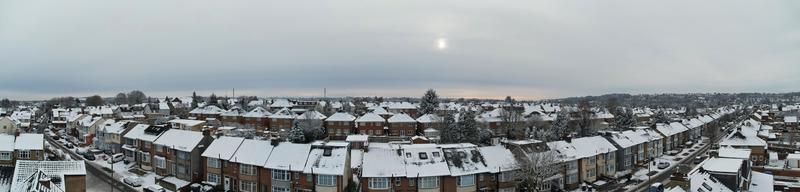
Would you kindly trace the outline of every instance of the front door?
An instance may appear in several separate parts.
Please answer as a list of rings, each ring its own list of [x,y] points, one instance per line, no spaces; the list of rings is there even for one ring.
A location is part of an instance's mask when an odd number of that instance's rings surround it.
[[[231,178],[229,177],[225,177],[224,180],[224,190],[226,191],[230,191],[231,189]]]

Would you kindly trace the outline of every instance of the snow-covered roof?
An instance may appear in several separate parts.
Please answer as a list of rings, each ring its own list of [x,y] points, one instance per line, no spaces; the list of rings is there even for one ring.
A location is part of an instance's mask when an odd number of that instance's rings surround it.
[[[181,124],[185,126],[190,127],[191,127],[199,125],[203,123],[205,123],[205,121],[198,120],[182,119],[174,119],[167,122],[170,122],[168,123]]]
[[[58,177],[62,182],[58,186],[59,190],[49,190],[52,191],[62,191],[70,186],[65,186],[66,182],[63,176],[76,175],[86,175],[85,165],[83,161],[38,161],[18,160],[14,167],[11,190],[13,192],[25,192],[32,191],[28,188],[32,185],[39,185],[38,180],[29,180],[34,174],[39,173],[44,174],[49,177]]]
[[[450,175],[449,167],[445,160],[444,152],[434,144],[414,144],[410,145],[401,145],[407,177],[418,177],[441,176]]]
[[[703,171],[696,171],[689,174],[688,178],[690,181],[689,191],[693,192],[697,192],[701,190],[708,192],[733,192],[722,183],[722,182],[711,176],[711,174],[707,172]]]
[[[798,121],[798,117],[796,116],[785,116],[784,118],[784,122],[787,123],[797,123]]]
[[[246,113],[243,109],[237,106],[223,112],[221,115],[222,116],[232,117],[241,116]]]
[[[360,169],[363,163],[363,156],[364,152],[362,150],[358,149],[352,149],[350,152],[350,167],[353,169]]]
[[[105,125],[101,125],[103,126],[102,129],[104,133],[112,133],[121,134],[125,129],[125,125],[128,123],[124,121],[118,122],[113,122],[109,123],[108,120]]]
[[[311,150],[308,156],[303,172],[309,174],[309,173],[327,175],[336,175],[340,176],[344,175],[347,164],[347,158],[348,152],[347,148],[338,147],[340,148],[315,148]],[[329,150],[329,155],[325,155],[326,150]]]
[[[294,106],[295,105],[288,100],[286,99],[275,99],[270,105],[271,108],[289,108]]]
[[[384,122],[385,120],[384,118],[374,113],[368,113],[364,115],[360,117],[359,117],[354,121],[356,122]]]
[[[190,110],[190,114],[220,114],[224,112],[225,110],[213,105],[207,105],[209,106],[200,107],[196,108],[191,111]]]
[[[352,115],[348,113],[342,112],[337,112],[326,119],[325,121],[331,122],[335,121],[336,122],[348,121],[347,122],[353,121],[357,118]]]
[[[406,177],[406,172],[404,158],[399,154],[403,151],[400,149],[395,149],[370,146],[368,152],[363,153],[362,172],[361,177]]]
[[[746,159],[744,160],[750,159],[751,150],[749,149],[740,149],[729,147],[722,147],[718,149],[718,156],[720,157],[729,158],[742,159]]]
[[[371,107],[367,108],[372,112],[369,113],[374,113],[380,115],[392,115],[392,113],[384,109],[385,108],[374,106],[376,107]]]
[[[744,160],[740,159],[726,158],[710,158],[703,162],[701,166],[704,170],[715,172],[730,173],[734,173],[738,172],[741,167]]]
[[[450,170],[451,176],[458,176],[474,174],[479,173],[483,173],[491,171],[487,165],[483,156],[480,152],[477,147],[474,146],[451,147],[455,145],[443,146],[443,150]]]
[[[443,119],[437,115],[435,114],[425,114],[416,119],[418,123],[432,123],[441,122]]]
[[[238,149],[236,153],[231,157],[230,161],[232,162],[245,164],[252,165],[263,166],[271,155],[273,148],[270,141],[266,140],[259,140],[245,139],[241,144]]]
[[[363,135],[359,134],[357,135],[349,135],[346,137],[346,141],[349,142],[367,142],[369,137],[369,135]]]
[[[390,102],[392,103],[388,103],[387,107],[390,109],[416,109],[416,105],[413,104],[408,102]]]
[[[154,135],[145,133],[145,130],[151,126],[148,124],[138,124],[135,126],[122,137],[129,139],[141,140],[151,142],[155,141],[160,135]]]
[[[184,130],[174,129],[169,129],[162,134],[154,143],[155,144],[182,151],[187,152],[191,152],[200,142],[204,137],[202,133],[200,132]]]
[[[214,140],[207,148],[202,154],[203,157],[215,158],[223,160],[229,160],[237,151],[244,140],[244,138],[223,136]]]
[[[407,114],[403,113],[398,113],[388,118],[388,122],[391,123],[417,123],[415,122],[417,121]]]
[[[310,144],[299,144],[287,142],[282,142],[275,146],[271,153],[276,155],[270,155],[270,156],[264,166],[265,168],[272,169],[295,171],[303,171],[311,146]]]
[[[751,180],[749,190],[752,191],[775,191],[774,186],[774,176],[770,174],[760,173],[761,172],[752,171],[751,174]]]
[[[620,133],[625,136],[632,142],[637,145],[640,144],[651,141],[650,140],[650,139],[646,132],[642,132],[631,130],[627,130],[629,131],[624,131]]]
[[[617,150],[617,148],[607,140],[600,136],[594,136],[590,137],[585,137],[573,139],[571,143],[575,148],[577,153],[577,158],[582,158],[595,156],[600,154],[609,153],[613,152]]]
[[[296,114],[287,108],[283,108],[270,115],[269,114],[269,118],[278,119],[292,119],[296,118]]]
[[[15,145],[15,139],[13,135],[0,134],[0,151],[6,152],[10,152],[14,151]]]
[[[565,161],[569,161],[578,159],[578,152],[577,150],[572,144],[565,141],[555,141],[551,142],[546,143],[550,149],[558,152],[557,156],[560,160]]]
[[[268,117],[268,116],[272,115],[270,112],[265,109],[261,107],[257,107],[244,114],[243,117],[258,118]]]
[[[510,150],[504,147],[499,145],[489,146],[479,147],[480,152],[484,158],[488,168],[491,173],[496,173],[499,171],[509,171],[517,169],[519,165]]]
[[[44,143],[44,139],[43,134],[36,134],[24,133],[19,135],[16,139],[14,146],[15,151],[16,150],[43,150]]]
[[[628,148],[642,143],[636,143],[630,139],[627,135],[617,132],[612,132],[610,133],[606,133],[609,135],[605,136],[605,137],[609,139],[616,144],[623,148]]]
[[[297,115],[297,119],[307,119],[322,120],[327,118],[325,115],[319,112],[315,111],[308,111],[304,113],[298,116]]]
[[[767,142],[757,136],[757,130],[753,130],[751,127],[741,126],[736,130],[725,137],[719,144],[721,146],[760,146],[767,147]]]

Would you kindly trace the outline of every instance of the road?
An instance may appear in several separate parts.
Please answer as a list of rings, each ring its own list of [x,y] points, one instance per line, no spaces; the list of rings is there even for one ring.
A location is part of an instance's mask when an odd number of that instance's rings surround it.
[[[136,191],[136,190],[117,180],[113,179],[109,173],[107,173],[100,168],[89,163],[85,163],[87,175],[86,182],[87,191]],[[45,135],[45,139],[53,148],[62,150],[65,154],[70,155],[73,160],[83,160],[83,158],[74,153],[74,151],[66,148],[51,138],[47,135]],[[40,133],[44,133],[43,129],[49,129],[49,120],[50,118],[48,113],[44,113],[40,119],[39,125],[36,131]]]
[[[676,171],[679,166],[673,166],[668,170],[660,174],[655,177],[648,180],[649,181],[638,185],[634,191],[642,192],[647,190],[648,187],[653,184],[659,182],[657,183],[667,184],[672,174],[676,172]],[[720,137],[715,141],[709,142],[699,150],[687,157],[681,160],[678,164],[687,166],[694,167],[693,160],[697,155],[704,154],[713,146],[721,141],[725,137]],[[739,124],[743,120],[737,118],[734,122],[734,126]],[[733,127],[725,127],[727,128],[720,133],[724,134]]]

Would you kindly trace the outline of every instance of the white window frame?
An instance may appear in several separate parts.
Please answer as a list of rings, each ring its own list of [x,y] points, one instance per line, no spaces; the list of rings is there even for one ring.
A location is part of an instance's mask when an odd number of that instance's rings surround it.
[[[463,175],[458,177],[457,178],[457,185],[460,187],[465,187],[474,186],[476,183],[475,179],[475,175]]]
[[[419,177],[421,178],[417,179],[419,183],[418,184],[419,188],[424,189],[428,189],[439,188],[440,177]]]
[[[368,185],[369,189],[388,189],[389,187],[389,179],[387,178],[369,178],[368,181]]]
[[[221,164],[219,160],[220,159],[214,158],[207,158],[207,167],[212,168],[218,168],[222,167],[219,165]]]
[[[156,156],[153,158],[155,166],[162,169],[166,168],[166,161],[164,157],[158,156]]]
[[[255,166],[251,165],[244,164],[240,164],[240,173],[243,175],[247,175],[252,176],[256,175],[256,171],[257,173]]]
[[[19,150],[17,156],[20,159],[30,159],[30,151],[28,150]]]
[[[220,184],[220,176],[214,173],[208,173],[207,176],[206,180],[209,182],[214,182],[212,183]]]
[[[337,178],[335,175],[317,175],[317,179],[316,184],[317,186],[332,187],[336,186],[336,182]]]
[[[290,175],[289,171],[283,170],[273,169],[272,172],[272,178],[273,180],[282,181],[289,181],[291,176]]]
[[[12,158],[12,152],[0,152],[0,160],[11,160]]]
[[[240,181],[239,191],[244,192],[253,192],[257,191],[257,187],[255,182],[251,181],[243,180]]]
[[[281,187],[273,186],[272,187],[271,191],[274,192],[290,192],[290,189]]]
[[[506,172],[500,172],[498,177],[500,182],[509,182],[513,180],[514,178],[514,172],[508,171],[504,171]]]

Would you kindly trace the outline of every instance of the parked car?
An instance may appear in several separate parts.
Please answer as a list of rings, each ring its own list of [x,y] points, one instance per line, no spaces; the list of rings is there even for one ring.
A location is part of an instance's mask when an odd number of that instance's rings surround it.
[[[663,192],[664,190],[664,185],[661,183],[656,183],[652,184],[648,189],[648,192]]]
[[[108,159],[109,163],[114,163],[119,162],[124,160],[124,155],[120,153],[116,153],[118,154],[114,154]]]
[[[702,163],[706,158],[705,156],[698,156],[694,159],[693,163],[696,164]]]
[[[665,169],[669,167],[670,165],[670,163],[668,162],[660,162],[657,164],[657,168],[660,169]]]
[[[163,187],[156,185],[149,185],[151,186],[144,187],[143,190],[145,192],[166,192],[166,191]]]
[[[123,180],[124,183],[134,187],[139,187],[141,186],[143,182],[141,178],[134,176],[128,176],[130,177],[125,177]]]
[[[95,155],[94,155],[90,153],[86,153],[82,154],[83,158],[87,160],[92,161],[96,160],[96,159]]]
[[[76,147],[71,143],[69,142],[65,142],[65,147],[69,148],[67,149],[72,149]]]

